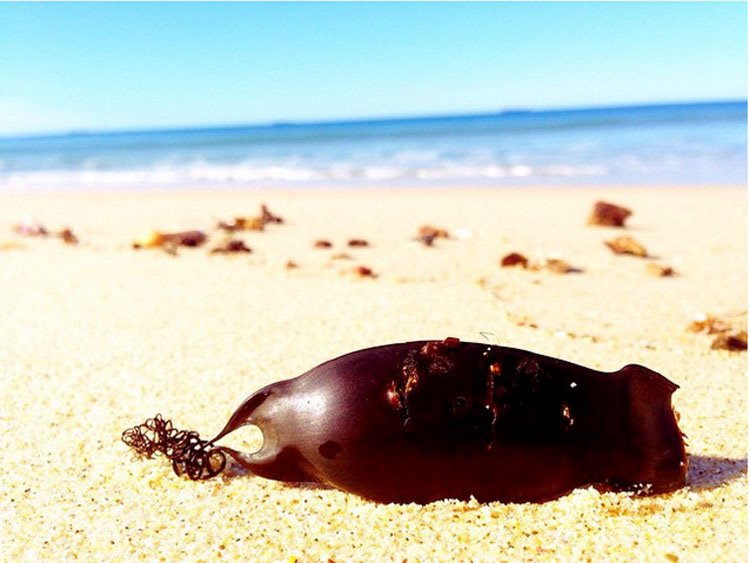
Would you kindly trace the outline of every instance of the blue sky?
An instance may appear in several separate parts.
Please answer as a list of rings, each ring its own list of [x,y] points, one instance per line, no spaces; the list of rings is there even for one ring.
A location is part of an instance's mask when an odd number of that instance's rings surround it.
[[[97,130],[323,120],[494,111],[507,108],[546,108],[747,98],[747,8],[745,3],[643,3],[191,3],[59,4],[0,3],[0,135],[87,129]]]

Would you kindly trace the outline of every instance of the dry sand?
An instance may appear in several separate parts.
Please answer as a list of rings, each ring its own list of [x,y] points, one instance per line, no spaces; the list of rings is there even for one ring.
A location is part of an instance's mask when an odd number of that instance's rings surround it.
[[[0,194],[0,415],[3,446],[0,498],[0,560],[326,560],[500,560],[745,561],[747,557],[747,353],[710,350],[711,337],[684,330],[695,314],[744,312],[747,307],[747,197],[745,189],[537,189],[370,190],[144,194]],[[160,412],[206,437],[215,434],[246,395],[267,383],[295,376],[325,360],[371,345],[448,336],[524,348],[608,371],[632,362],[650,366],[682,386],[673,397],[690,446],[690,486],[670,495],[641,498],[586,489],[540,505],[444,501],[424,506],[379,505],[337,490],[292,486],[255,477],[224,477],[197,483],[176,477],[164,458],[136,462],[120,439],[122,430]],[[217,219],[255,214],[263,201],[287,223],[241,236],[255,251],[248,255],[209,255]],[[209,244],[171,256],[160,250],[132,250],[129,242],[142,231],[153,229],[211,229]],[[584,271],[566,275],[498,267],[499,258],[514,250],[536,260],[554,254]],[[51,230],[70,225],[82,240],[76,247],[58,240],[20,238],[10,230],[24,214],[33,214]],[[587,213],[597,198],[625,205],[634,211],[626,230],[586,226]],[[647,247],[653,259],[614,255],[603,243],[619,234],[628,234]],[[454,236],[429,248],[411,240],[423,223],[445,228]],[[649,261],[671,265],[680,275],[658,279],[645,271]],[[348,273],[358,264],[370,267],[379,277],[360,279]],[[347,239],[369,239],[369,248],[347,248]],[[312,248],[319,237],[334,243],[330,251]],[[353,259],[331,259],[343,251]],[[284,268],[289,259],[300,267]]]

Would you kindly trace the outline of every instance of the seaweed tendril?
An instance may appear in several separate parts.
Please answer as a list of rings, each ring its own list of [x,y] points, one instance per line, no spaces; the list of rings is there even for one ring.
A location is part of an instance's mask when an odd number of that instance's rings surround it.
[[[173,470],[179,476],[185,475],[192,480],[202,480],[214,477],[223,471],[226,465],[226,456],[221,447],[213,447],[213,442],[201,439],[197,431],[179,430],[174,427],[170,419],[165,419],[158,413],[154,418],[147,419],[144,423],[123,431],[122,440],[141,457],[151,458],[155,453],[160,453],[172,461]]]

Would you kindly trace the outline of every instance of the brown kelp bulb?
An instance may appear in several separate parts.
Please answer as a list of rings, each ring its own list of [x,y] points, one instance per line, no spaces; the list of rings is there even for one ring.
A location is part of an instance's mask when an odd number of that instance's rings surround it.
[[[682,437],[670,402],[677,385],[643,366],[629,365],[614,373],[605,373],[527,351],[449,339],[442,341],[424,341],[387,345],[354,352],[327,362],[294,379],[274,383],[249,396],[209,445],[244,425],[257,425],[264,435],[263,446],[254,453],[241,453],[226,447],[222,450],[255,474],[271,479],[322,483],[383,502],[426,502],[450,498],[468,500],[521,502],[550,500],[581,486],[594,485],[604,489],[659,493],[676,489],[686,484],[687,461]]]

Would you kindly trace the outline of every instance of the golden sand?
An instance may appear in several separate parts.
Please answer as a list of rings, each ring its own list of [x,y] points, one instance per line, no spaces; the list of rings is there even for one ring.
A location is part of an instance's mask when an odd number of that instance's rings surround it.
[[[0,559],[9,561],[64,560],[425,561],[438,560],[745,561],[747,557],[747,354],[710,349],[712,337],[685,330],[697,314],[740,314],[747,310],[747,195],[744,189],[538,189],[496,189],[317,191],[302,190],[232,193],[0,194],[0,433],[3,445],[0,497]],[[175,476],[164,458],[136,462],[120,439],[121,431],[159,412],[206,437],[214,435],[246,395],[268,383],[293,376],[340,354],[378,344],[448,336],[520,347],[611,372],[630,362],[646,365],[681,385],[674,398],[690,453],[689,487],[666,496],[640,497],[583,489],[545,504],[511,504],[444,501],[425,505],[380,505],[337,490],[289,485],[248,476],[193,482]],[[254,251],[249,254],[208,254],[223,238],[213,229],[218,220],[256,214],[262,201],[286,223],[239,235]],[[133,250],[130,243],[140,234],[154,230],[206,229],[210,240],[203,247],[179,249],[176,257],[158,249]],[[81,243],[19,237],[10,229],[28,213],[53,230],[71,226]],[[586,226],[589,211],[598,198],[633,209],[625,229]],[[549,258],[562,259],[582,272],[561,275],[545,269],[500,268],[500,258],[515,251],[540,264]],[[648,249],[648,258],[614,254],[604,243],[620,235],[630,236]],[[413,240],[426,223],[449,231],[451,239],[436,238],[431,248]],[[648,263],[668,264],[678,275],[662,278],[648,273]],[[369,267],[377,277],[361,277],[352,271],[359,266]],[[367,239],[369,247],[347,247],[351,238]],[[313,248],[317,239],[330,240],[331,249]]]

